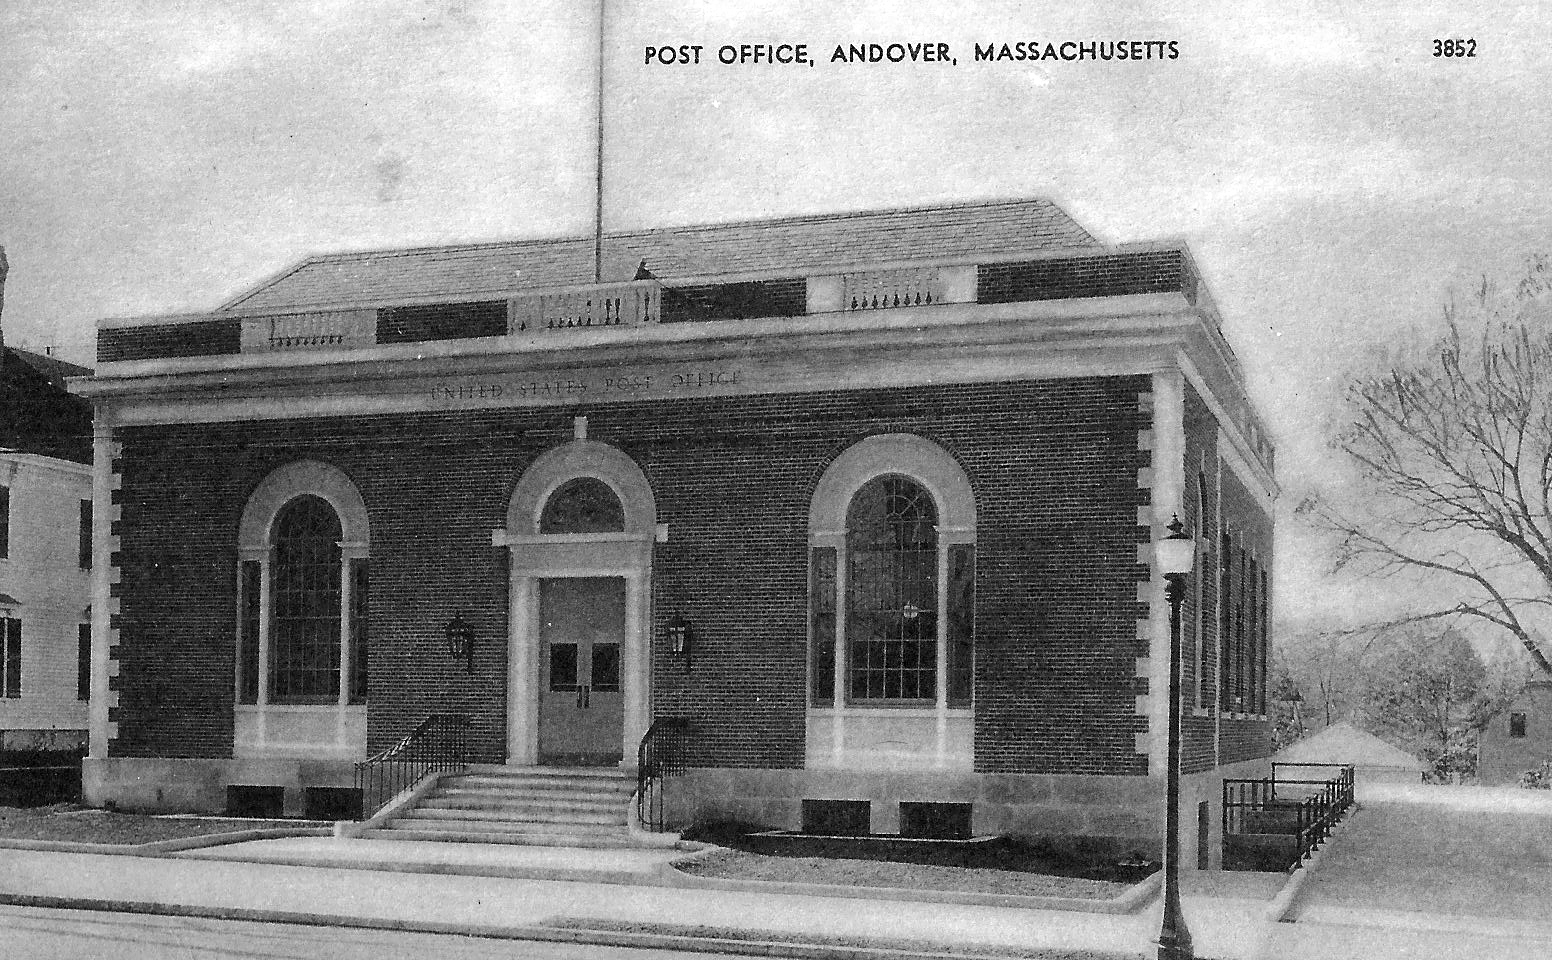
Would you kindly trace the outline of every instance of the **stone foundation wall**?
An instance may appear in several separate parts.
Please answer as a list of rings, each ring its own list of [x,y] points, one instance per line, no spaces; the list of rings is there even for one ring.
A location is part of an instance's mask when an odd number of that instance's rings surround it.
[[[768,829],[800,830],[803,799],[869,800],[873,834],[891,834],[899,831],[899,805],[902,801],[971,803],[973,832],[976,836],[1007,835],[1068,847],[1113,853],[1118,858],[1137,853],[1153,861],[1162,859],[1165,780],[1161,777],[1050,775],[1016,775],[919,772],[902,773],[819,770],[761,770],[697,768],[669,784],[667,813],[672,827],[728,821]],[[1221,866],[1222,779],[1267,775],[1266,761],[1253,761],[1188,776],[1182,779],[1181,845],[1183,870],[1198,868],[1198,803],[1207,802],[1207,869]]]
[[[283,815],[302,816],[305,808],[305,792],[308,787],[353,787],[355,766],[351,762],[286,759],[154,759],[86,758],[83,762],[82,783],[85,802],[97,808],[111,804],[120,810],[146,812],[183,812],[217,814],[226,812],[228,786],[279,786],[284,789]]]

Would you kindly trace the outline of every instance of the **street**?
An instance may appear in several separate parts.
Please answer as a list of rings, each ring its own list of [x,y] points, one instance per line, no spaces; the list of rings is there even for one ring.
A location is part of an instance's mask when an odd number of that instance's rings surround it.
[[[163,916],[109,912],[0,906],[0,928],[4,935],[3,956],[23,960],[201,960],[208,958],[278,958],[345,960],[419,960],[431,956],[453,960],[520,960],[629,957],[633,960],[712,956],[716,954],[471,937],[467,936]]]

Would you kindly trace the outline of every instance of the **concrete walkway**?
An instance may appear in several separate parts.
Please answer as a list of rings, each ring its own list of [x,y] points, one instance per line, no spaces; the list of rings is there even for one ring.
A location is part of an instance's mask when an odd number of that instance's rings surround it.
[[[1552,949],[1552,794],[1514,789],[1418,786],[1370,788],[1360,809],[1330,845],[1293,908],[1290,924],[1278,924],[1269,942],[1267,957],[1317,956],[1340,946],[1339,954],[1373,958],[1546,957]]]

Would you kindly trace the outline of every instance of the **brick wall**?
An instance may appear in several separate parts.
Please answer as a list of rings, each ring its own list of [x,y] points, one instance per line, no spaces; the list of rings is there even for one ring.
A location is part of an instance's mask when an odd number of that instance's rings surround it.
[[[1188,641],[1182,671],[1187,711],[1183,721],[1183,768],[1187,773],[1205,771],[1215,766],[1268,756],[1271,751],[1270,724],[1252,719],[1236,720],[1226,711],[1221,717],[1217,689],[1220,670],[1219,655],[1223,623],[1220,603],[1221,537],[1226,529],[1235,540],[1236,556],[1248,547],[1262,570],[1271,571],[1272,519],[1229,466],[1218,462],[1217,443],[1219,423],[1209,407],[1189,383],[1185,387],[1186,485],[1185,505],[1191,528],[1199,533],[1199,557],[1183,613],[1186,637],[1201,636],[1200,661]],[[1201,665],[1201,698],[1197,701],[1195,677],[1198,661]],[[1205,497],[1198,493],[1198,479],[1205,480]],[[1197,579],[1200,587],[1200,609],[1197,605]],[[1257,665],[1257,684],[1264,683]],[[1269,661],[1268,650],[1258,664]],[[1227,655],[1227,637],[1222,650]]]
[[[97,357],[99,362],[231,354],[239,353],[241,345],[241,320],[233,318],[178,324],[108,328],[99,331]]]
[[[1135,591],[1148,572],[1135,557],[1148,531],[1135,518],[1147,495],[1136,482],[1150,455],[1136,448],[1147,376],[1113,378],[660,402],[578,408],[125,429],[120,530],[123,566],[117,756],[225,756],[231,748],[236,527],[248,494],[271,469],[303,457],[334,463],[354,479],[369,509],[372,558],[370,748],[384,747],[432,710],[464,710],[476,718],[476,745],[497,760],[505,744],[506,600],[503,552],[489,545],[519,475],[542,451],[571,438],[573,414],[588,414],[590,438],[618,446],[643,466],[672,539],[656,546],[653,574],[657,620],[683,614],[698,627],[693,673],[662,657],[654,664],[657,711],[699,717],[699,764],[795,768],[803,763],[806,644],[807,513],[814,485],[828,463],[850,444],[872,433],[910,432],[934,439],[962,461],[978,499],[976,769],[987,772],[1143,774],[1147,763],[1133,748],[1147,718],[1135,715],[1136,620],[1147,614]],[[478,635],[475,673],[467,674],[442,650],[441,624],[461,613]]]
[[[507,335],[508,329],[507,304],[504,300],[442,303],[383,308],[377,311],[376,334],[378,343],[385,344]]]
[[[1222,487],[1224,525],[1234,538],[1237,550],[1248,550],[1262,570],[1270,571],[1272,564],[1272,521],[1234,473],[1226,468],[1223,472]],[[1271,753],[1271,734],[1269,721],[1254,719],[1230,719],[1226,716],[1223,721],[1220,737],[1221,762],[1227,764],[1266,756]],[[1254,698],[1247,696],[1246,711],[1269,709],[1260,705],[1269,690],[1264,690],[1264,667],[1270,661],[1269,652],[1252,642],[1251,650],[1260,650],[1252,675],[1256,692]],[[1236,593],[1244,586],[1237,578]],[[1225,663],[1225,677],[1230,674]]]
[[[1182,719],[1182,770],[1187,773],[1204,771],[1215,767],[1217,647],[1219,633],[1217,593],[1218,536],[1217,441],[1219,423],[1195,389],[1187,382],[1184,393],[1185,453],[1184,463],[1186,524],[1197,534],[1198,556],[1183,608],[1182,686],[1185,692]]]
[[[666,323],[800,316],[807,312],[807,280],[803,278],[781,279],[665,288],[663,292],[661,322]]]
[[[1067,257],[1008,263],[984,264],[978,267],[978,302],[982,304],[1155,293],[1183,292],[1193,304],[1197,294],[1196,282],[1180,250],[1123,253],[1083,257]]]

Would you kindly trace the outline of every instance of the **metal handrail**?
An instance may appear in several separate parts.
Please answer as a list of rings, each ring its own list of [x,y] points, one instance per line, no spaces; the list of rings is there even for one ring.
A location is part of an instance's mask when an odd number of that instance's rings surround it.
[[[1354,802],[1354,771],[1350,764],[1282,764],[1274,764],[1274,777],[1266,779],[1225,779],[1222,783],[1223,836],[1263,831],[1246,830],[1247,813],[1277,813],[1292,817],[1292,830],[1270,830],[1265,832],[1291,834],[1295,842],[1288,869],[1298,866],[1326,839]],[[1322,780],[1292,780],[1275,778],[1276,769],[1285,766],[1315,766],[1340,768],[1337,776]],[[1304,786],[1319,788],[1307,794],[1296,798],[1278,796],[1278,786]]]
[[[654,832],[661,832],[665,829],[666,779],[685,773],[687,758],[687,743],[691,728],[689,717],[666,716],[655,719],[638,745],[637,766],[637,817],[644,829]]]
[[[437,713],[427,717],[410,733],[391,746],[355,765],[355,785],[362,797],[363,818],[368,818],[393,798],[431,772],[460,770],[468,766],[469,758],[467,738],[469,719],[461,714]]]

